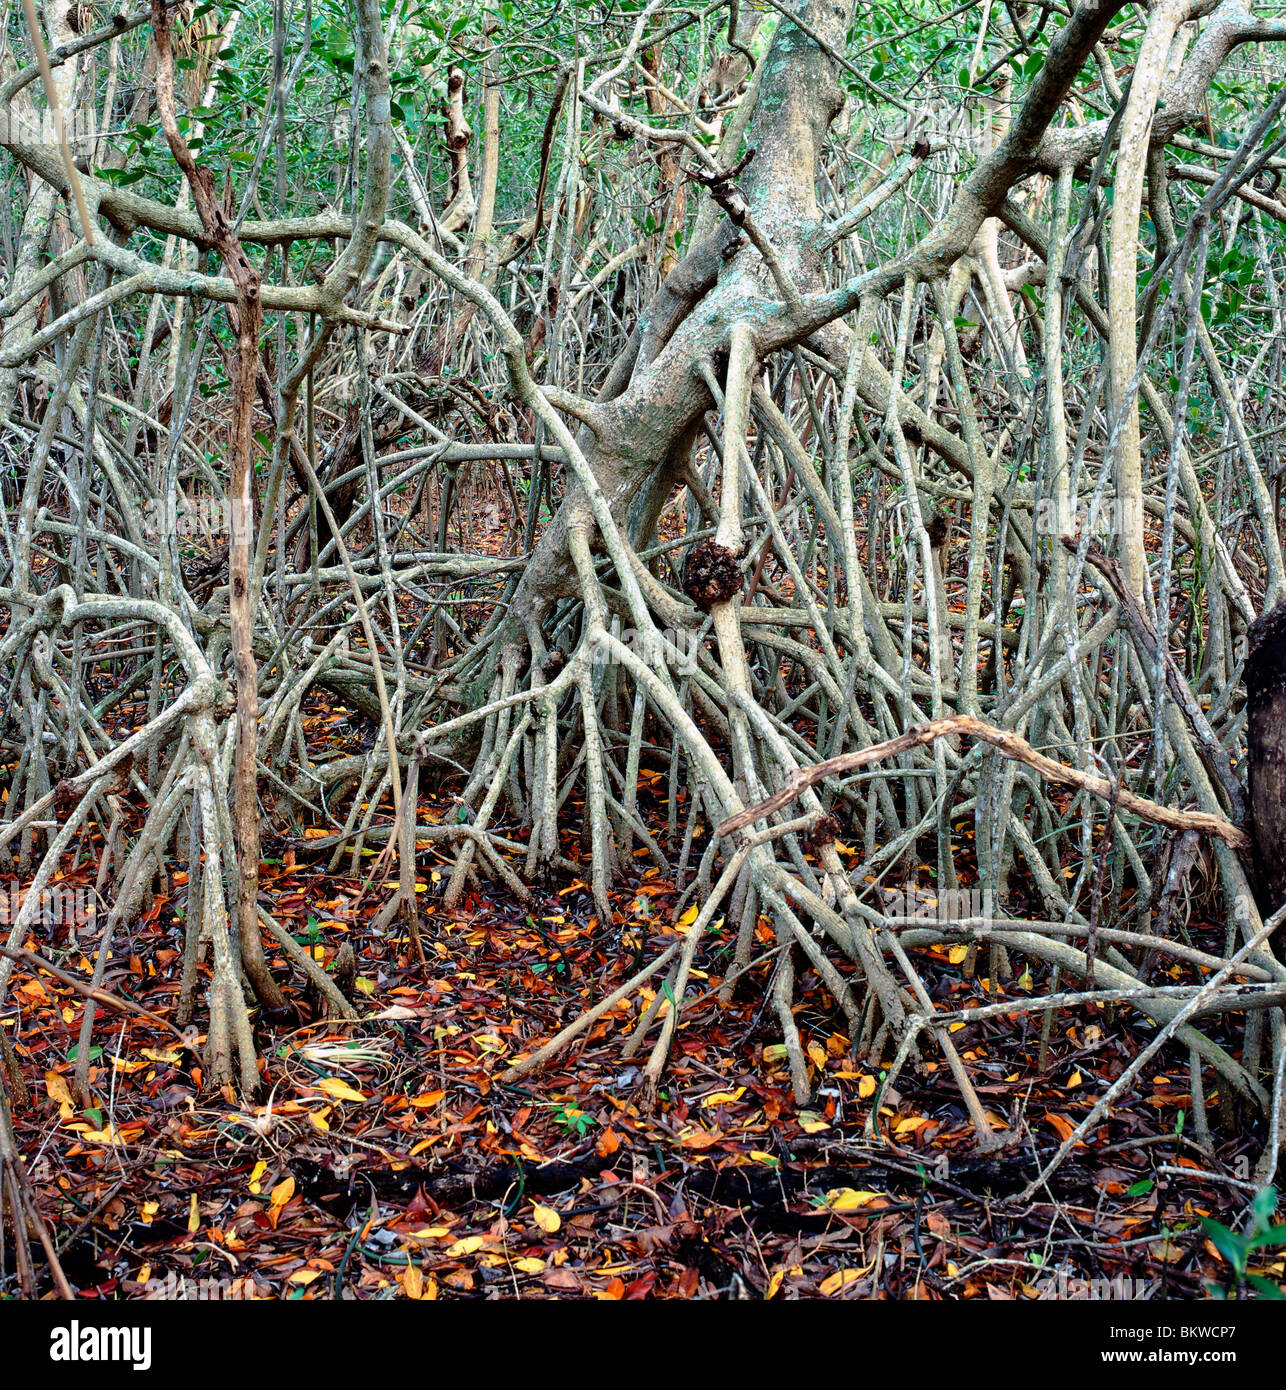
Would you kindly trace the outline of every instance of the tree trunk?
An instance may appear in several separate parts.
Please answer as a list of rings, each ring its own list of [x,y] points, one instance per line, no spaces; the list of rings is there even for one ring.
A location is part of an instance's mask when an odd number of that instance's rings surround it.
[[[1250,804],[1255,846],[1255,880],[1261,908],[1265,918],[1286,903],[1286,602],[1259,617],[1250,627],[1245,671],[1248,711],[1247,732]]]

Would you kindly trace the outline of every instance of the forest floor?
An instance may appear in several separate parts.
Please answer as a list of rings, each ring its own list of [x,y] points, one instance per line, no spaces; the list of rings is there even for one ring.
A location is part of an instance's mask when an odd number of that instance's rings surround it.
[[[753,987],[722,1008],[715,997],[732,945],[718,929],[709,935],[654,1115],[635,1104],[639,1064],[621,1057],[641,1002],[623,1003],[548,1071],[507,1087],[496,1078],[685,930],[676,887],[647,865],[616,896],[612,923],[600,923],[583,882],[548,891],[536,910],[470,894],[453,914],[439,901],[446,870],[426,847],[418,858],[425,965],[396,934],[370,928],[384,894],[326,872],[328,855],[308,833],[264,845],[263,902],[325,964],[347,939],[355,947],[360,1021],[260,1026],[266,1101],[251,1108],[202,1086],[198,1055],[146,1018],[101,1010],[92,1068],[99,1105],[81,1112],[69,1092],[83,999],[50,976],[18,968],[8,1017],[30,1095],[14,1105],[18,1135],[69,1278],[83,1298],[199,1296],[315,1298],[1074,1298],[1111,1279],[1116,1296],[1202,1298],[1228,1275],[1198,1218],[1238,1219],[1251,1189],[1235,1181],[1256,1149],[1246,1118],[1210,1094],[1214,1153],[1193,1142],[1186,1063],[1170,1055],[1056,1173],[1040,1199],[1019,1205],[1014,1197],[1149,1037],[1135,1014],[1058,1013],[1041,1066],[1039,1013],[996,1017],[961,1029],[955,1038],[994,1124],[1013,1140],[999,1153],[981,1156],[949,1070],[931,1060],[876,1103],[879,1073],[853,1060],[841,1017],[815,975],[804,975],[796,1017],[815,1077],[813,1107],[795,1107],[774,1017]],[[186,876],[179,871],[119,945],[106,976],[107,989],[168,1020],[176,1003]],[[950,1007],[1030,997],[1047,983],[1038,974],[991,981],[970,972],[962,948],[918,953],[928,988]],[[57,928],[32,931],[27,946],[87,977],[95,933],[76,941]],[[58,886],[92,886],[96,856],[88,851]],[[304,1021],[313,1009],[298,975],[289,992]],[[426,820],[454,813],[451,802],[424,800]],[[315,718],[330,733],[348,726],[330,709]],[[269,956],[279,978],[291,979],[285,958]],[[1190,923],[1197,945],[1215,930]]]

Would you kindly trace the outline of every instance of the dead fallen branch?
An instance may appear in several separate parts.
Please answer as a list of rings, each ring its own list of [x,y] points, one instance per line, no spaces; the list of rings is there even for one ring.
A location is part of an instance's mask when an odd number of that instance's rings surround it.
[[[1175,809],[1157,804],[1107,780],[1057,762],[1038,753],[1023,737],[966,714],[928,720],[893,738],[867,748],[832,758],[797,771],[776,794],[720,823],[716,832],[720,837],[729,836],[788,805],[804,791],[827,778],[851,773],[945,736],[964,735],[989,743],[1005,756],[1024,763],[1053,785],[1088,791],[1106,801],[1115,796],[1117,808],[1176,831],[1193,830],[1218,837],[1235,850],[1248,850],[1251,838],[1232,822],[1207,812]]]

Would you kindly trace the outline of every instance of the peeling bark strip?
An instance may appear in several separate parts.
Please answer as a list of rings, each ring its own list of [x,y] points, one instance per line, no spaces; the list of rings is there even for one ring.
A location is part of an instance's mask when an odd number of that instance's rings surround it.
[[[1258,617],[1249,629],[1245,677],[1247,694],[1249,785],[1251,818],[1254,832],[1256,887],[1265,916],[1286,904],[1286,602]]]
[[[720,823],[715,834],[726,837],[781,809],[809,788],[828,777],[853,772],[942,737],[963,734],[991,744],[1006,757],[1022,762],[1053,784],[1087,791],[1107,801],[1114,798],[1118,808],[1173,830],[1194,830],[1217,836],[1234,849],[1249,849],[1250,836],[1222,817],[1199,811],[1180,811],[1154,803],[1112,783],[1042,756],[1018,735],[971,716],[958,715],[931,720],[882,743],[801,769],[776,794]],[[1283,632],[1286,636],[1286,616],[1283,612]]]
[[[258,926],[257,910],[260,839],[257,789],[258,737],[258,673],[253,648],[253,621],[250,576],[254,526],[252,431],[258,361],[258,342],[263,323],[260,274],[251,264],[232,225],[231,188],[226,205],[216,194],[212,171],[198,165],[177,124],[174,97],[174,66],[170,21],[164,0],[152,0],[153,37],[155,46],[157,111],[172,153],[187,180],[208,241],[224,263],[237,294],[235,316],[229,311],[237,337],[232,406],[227,442],[230,505],[229,614],[236,683],[236,734],[232,817],[237,860],[237,916],[243,964],[264,1007],[283,1011],[286,1002],[268,970]]]

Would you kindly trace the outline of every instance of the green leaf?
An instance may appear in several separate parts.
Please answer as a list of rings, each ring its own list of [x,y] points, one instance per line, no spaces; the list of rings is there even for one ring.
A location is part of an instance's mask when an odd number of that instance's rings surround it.
[[[1248,1238],[1248,1248],[1254,1248],[1276,1245],[1286,1245],[1286,1224],[1279,1224],[1257,1231]]]
[[[1251,1203],[1251,1212],[1254,1223],[1257,1228],[1267,1226],[1277,1208],[1278,1199],[1276,1189],[1270,1186],[1262,1189],[1256,1193]]]
[[[1155,1185],[1154,1180],[1148,1177],[1137,1182],[1128,1188],[1125,1195],[1132,1197],[1136,1197],[1146,1195],[1152,1191]]]
[[[1262,1276],[1250,1273],[1246,1278],[1247,1283],[1253,1288],[1257,1290],[1263,1299],[1278,1301],[1286,1301],[1286,1290]]]

